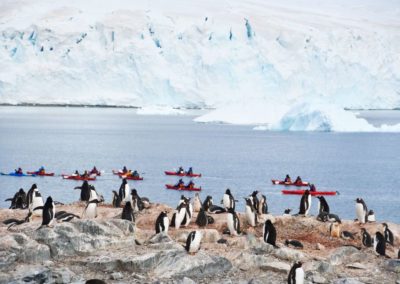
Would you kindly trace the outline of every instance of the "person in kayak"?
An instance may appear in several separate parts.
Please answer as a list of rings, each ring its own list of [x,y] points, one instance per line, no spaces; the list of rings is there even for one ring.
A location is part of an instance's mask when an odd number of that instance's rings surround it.
[[[15,174],[23,174],[23,172],[21,168],[19,166],[19,168],[15,170]]]
[[[128,173],[128,170],[125,165],[122,170],[123,173]]]
[[[187,172],[188,175],[192,175],[193,173],[192,167],[189,167],[188,171]]]
[[[286,183],[291,183],[291,179],[289,175],[287,174],[284,181]]]
[[[95,165],[92,170],[91,169],[90,174],[98,174],[99,173]]]
[[[182,166],[180,166],[177,172],[179,174],[183,174],[184,172],[184,170]]]
[[[85,170],[85,171],[81,176],[82,178],[86,178],[89,177],[89,174],[87,170]]]
[[[194,188],[194,182],[191,180],[186,186],[186,188],[190,189]]]
[[[137,170],[134,170],[131,174],[132,177],[135,178],[139,178],[139,174]]]
[[[37,171],[38,174],[45,174],[45,170],[44,166],[41,166]]]
[[[80,176],[79,172],[78,171],[77,169],[74,174],[71,176]]]
[[[309,187],[311,192],[316,192],[317,191],[315,185],[314,184],[310,184]]]
[[[178,183],[174,186],[180,188],[183,187],[184,187],[184,183],[182,179],[179,179]]]
[[[297,184],[302,184],[302,180],[300,176],[297,176],[297,177],[294,183]]]

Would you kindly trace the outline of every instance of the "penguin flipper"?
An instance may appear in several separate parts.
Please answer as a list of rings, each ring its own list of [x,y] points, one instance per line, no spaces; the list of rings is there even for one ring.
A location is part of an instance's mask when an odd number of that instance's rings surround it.
[[[33,211],[42,209],[43,211],[44,207],[45,206],[39,206],[35,208],[34,207]]]

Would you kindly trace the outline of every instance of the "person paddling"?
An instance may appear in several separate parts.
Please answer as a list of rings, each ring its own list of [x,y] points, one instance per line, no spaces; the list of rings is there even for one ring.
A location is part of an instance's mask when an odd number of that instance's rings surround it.
[[[287,174],[284,181],[286,183],[291,183],[291,179],[289,175]]]
[[[189,170],[187,172],[188,175],[192,175],[193,174],[193,170],[192,167],[189,167]]]
[[[182,179],[179,179],[178,183],[174,186],[180,188],[183,187],[184,187],[184,183]]]
[[[15,169],[15,174],[23,174],[22,168],[19,167],[16,171]]]
[[[297,177],[294,183],[297,184],[302,184],[302,180],[300,176],[297,176]]]
[[[191,181],[186,185],[186,188],[190,189],[194,188],[194,183],[195,182]]]
[[[316,190],[316,188],[314,184],[310,184],[309,187],[311,192],[315,192]]]
[[[139,178],[139,174],[137,170],[134,170],[132,174],[130,175],[134,178]]]
[[[123,173],[128,173],[128,170],[125,165],[122,170]]]
[[[180,166],[177,172],[179,174],[184,174],[184,170],[182,166]]]

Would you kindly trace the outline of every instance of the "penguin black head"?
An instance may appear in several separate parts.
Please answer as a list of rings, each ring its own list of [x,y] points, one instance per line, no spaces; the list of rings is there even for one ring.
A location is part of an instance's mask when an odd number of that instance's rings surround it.
[[[31,188],[31,190],[37,189],[37,185],[35,184],[33,184]]]
[[[122,182],[124,185],[127,184],[127,181],[125,177]]]
[[[130,201],[127,201],[125,205],[125,209],[126,207],[129,211],[129,209],[132,210],[132,206]]]
[[[253,191],[253,192],[251,196],[253,196],[253,197],[257,195],[259,192],[260,191],[257,190]]]
[[[137,190],[134,188],[131,190],[131,195],[134,196],[138,196]]]
[[[51,196],[49,196],[46,201],[45,206],[48,206],[52,204],[53,202],[53,200]]]
[[[387,223],[382,223],[382,225],[385,229],[389,227],[388,226]]]
[[[267,219],[265,223],[267,225],[272,225],[272,223],[270,219]]]
[[[374,215],[374,211],[373,210],[369,210],[368,215]]]
[[[293,210],[289,208],[284,210],[284,214],[291,214],[289,213]]]
[[[25,193],[23,189],[24,188],[20,188],[18,193],[20,194],[24,194]]]
[[[248,198],[246,197],[244,198],[246,202],[246,205],[251,206],[253,206],[252,201]]]
[[[225,190],[227,191],[225,193],[229,195],[231,195],[230,189],[229,188]]]

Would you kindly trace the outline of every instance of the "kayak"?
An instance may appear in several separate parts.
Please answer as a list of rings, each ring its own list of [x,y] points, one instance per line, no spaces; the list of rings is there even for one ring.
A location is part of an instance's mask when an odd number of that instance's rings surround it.
[[[45,173],[33,172],[29,172],[28,170],[27,174],[35,175],[40,176],[54,176],[54,173]]]
[[[296,186],[308,186],[309,184],[308,182],[304,182],[298,183],[288,182],[277,180],[270,180],[273,182],[271,183],[275,185],[279,185]]]
[[[89,175],[92,175],[101,176],[101,172],[99,171],[96,172],[92,171],[88,171]]]
[[[0,173],[1,175],[10,176],[22,177],[26,176],[30,176],[32,177],[36,175],[32,174],[25,174],[21,173],[23,174],[18,174],[14,172],[15,173],[11,172],[13,173],[7,173],[9,174],[4,173]]]
[[[64,179],[77,180],[82,181],[86,180],[87,181],[91,181],[96,180],[96,177],[83,177],[79,176],[67,175],[62,175],[63,180]]]
[[[310,191],[310,193],[312,196],[327,195],[335,195],[338,193],[335,191]],[[303,195],[305,191],[306,190],[282,190],[283,195],[284,194],[297,195]]]
[[[174,185],[167,184],[165,185],[167,189],[181,190],[194,191],[201,191],[201,187],[197,188],[193,187],[194,188],[190,188],[183,186],[179,187]]]
[[[119,175],[120,178],[124,178],[128,180],[143,180],[143,177],[137,177],[129,176]]]
[[[123,172],[122,170],[112,170],[113,174],[116,175],[122,176],[127,174],[127,172]]]
[[[165,174],[168,175],[180,176],[193,177],[200,177],[203,175],[199,174],[193,174],[183,173],[179,173],[172,171],[165,171]]]

